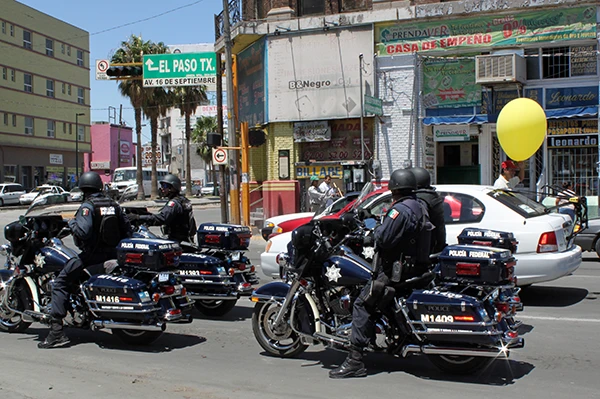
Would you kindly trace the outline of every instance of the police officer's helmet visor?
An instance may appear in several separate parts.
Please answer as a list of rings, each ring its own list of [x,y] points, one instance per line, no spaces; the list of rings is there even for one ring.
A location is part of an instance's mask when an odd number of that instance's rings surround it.
[[[164,190],[168,190],[172,188],[172,185],[169,183],[162,181],[164,182],[160,182],[160,188]]]

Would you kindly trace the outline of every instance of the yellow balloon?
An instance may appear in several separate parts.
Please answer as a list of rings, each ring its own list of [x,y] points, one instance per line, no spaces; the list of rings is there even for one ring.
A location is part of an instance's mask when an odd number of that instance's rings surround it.
[[[533,155],[541,146],[545,140],[547,129],[547,121],[545,113],[542,107],[534,100],[527,98],[517,98],[506,104],[499,114],[497,121],[497,135],[501,146],[509,158],[516,161],[522,161],[527,159]]]

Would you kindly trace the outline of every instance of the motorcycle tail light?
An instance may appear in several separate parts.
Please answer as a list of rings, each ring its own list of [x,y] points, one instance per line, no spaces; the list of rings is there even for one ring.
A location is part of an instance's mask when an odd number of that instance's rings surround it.
[[[160,301],[161,295],[160,293],[154,293],[152,296],[152,298],[153,302],[158,303]]]
[[[160,288],[161,292],[162,292],[166,295],[170,295],[174,294],[175,290],[175,288],[176,287],[168,285],[170,286],[161,286]]]
[[[165,261],[167,266],[173,266],[177,263],[179,256],[183,253],[181,252],[167,252],[169,253],[164,253],[164,255]]]
[[[253,264],[250,268],[250,272],[253,272],[251,273],[255,272],[256,269],[254,265]]]
[[[509,313],[510,307],[508,303],[504,302],[496,302],[495,305],[496,309],[500,312],[504,313],[505,314]]]
[[[473,245],[488,246],[492,247],[492,242],[490,241],[473,241],[472,243]]]
[[[247,270],[246,269],[246,265],[243,263],[238,263],[237,266],[238,266],[238,270],[243,271]]]
[[[212,271],[208,270],[200,270],[200,275],[212,275],[213,273]]]
[[[303,287],[307,287],[308,286],[308,282],[304,279],[300,279],[299,282],[299,284],[303,286]]]
[[[183,297],[184,296],[187,294],[187,290],[184,286],[183,288],[181,288],[180,293]]]
[[[169,315],[173,315],[172,316],[181,314],[181,309],[171,309],[168,311]]]
[[[133,301],[133,298],[127,297],[119,297],[119,301],[122,302],[129,302]]]
[[[454,316],[454,320],[457,321],[469,322],[473,322],[474,321],[474,317],[472,316],[468,316],[469,315],[465,316]]]
[[[513,339],[518,337],[519,335],[517,331],[508,331],[506,334],[508,337]]]
[[[141,253],[127,253],[125,259],[125,263],[132,264],[142,264],[143,262],[143,254]]]
[[[480,264],[478,263],[457,263],[456,266],[456,275],[461,276],[479,276],[480,274]]]
[[[230,268],[229,271],[229,275],[233,277],[235,273],[235,269],[234,268]]]
[[[205,243],[210,244],[219,244],[220,242],[220,235],[217,235],[209,234],[204,237]]]

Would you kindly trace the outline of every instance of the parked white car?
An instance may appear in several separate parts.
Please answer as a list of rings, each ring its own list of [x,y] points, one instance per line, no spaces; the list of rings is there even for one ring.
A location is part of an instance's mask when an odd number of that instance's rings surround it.
[[[489,186],[469,185],[438,185],[436,190],[446,198],[446,227],[448,244],[456,244],[458,235],[466,227],[473,227],[512,232],[518,242],[516,257],[517,263],[515,270],[518,285],[522,286],[555,280],[572,273],[579,267],[582,261],[582,250],[572,240],[568,242],[567,238],[573,227],[569,216],[556,213],[549,213],[547,208],[519,193],[496,190]],[[279,267],[275,260],[276,254],[287,251],[287,246],[292,233],[284,233],[269,239],[266,249],[261,255],[261,265],[264,275],[279,278]],[[391,194],[389,191],[378,196],[360,208],[369,209],[373,215],[378,215],[387,210],[391,203]]]
[[[19,204],[19,200],[21,196],[26,193],[25,189],[22,185],[15,183],[2,183],[0,186],[0,207],[9,204]]]
[[[200,195],[204,196],[205,195],[213,195],[214,191],[214,184],[213,182],[209,182],[200,188]],[[217,184],[217,190],[219,190],[219,186]]]
[[[21,205],[28,205],[32,203],[36,197],[43,195],[50,194],[70,194],[60,186],[46,185],[42,185],[33,189],[28,193],[24,194],[20,196],[19,201]]]

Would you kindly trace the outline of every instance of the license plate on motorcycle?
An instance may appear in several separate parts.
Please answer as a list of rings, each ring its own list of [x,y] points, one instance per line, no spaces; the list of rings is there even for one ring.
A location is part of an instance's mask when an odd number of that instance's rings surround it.
[[[231,260],[235,261],[239,261],[241,256],[241,253],[239,252],[232,252],[231,255]]]
[[[158,281],[160,282],[164,282],[168,281],[170,276],[169,273],[159,273],[158,276]]]

